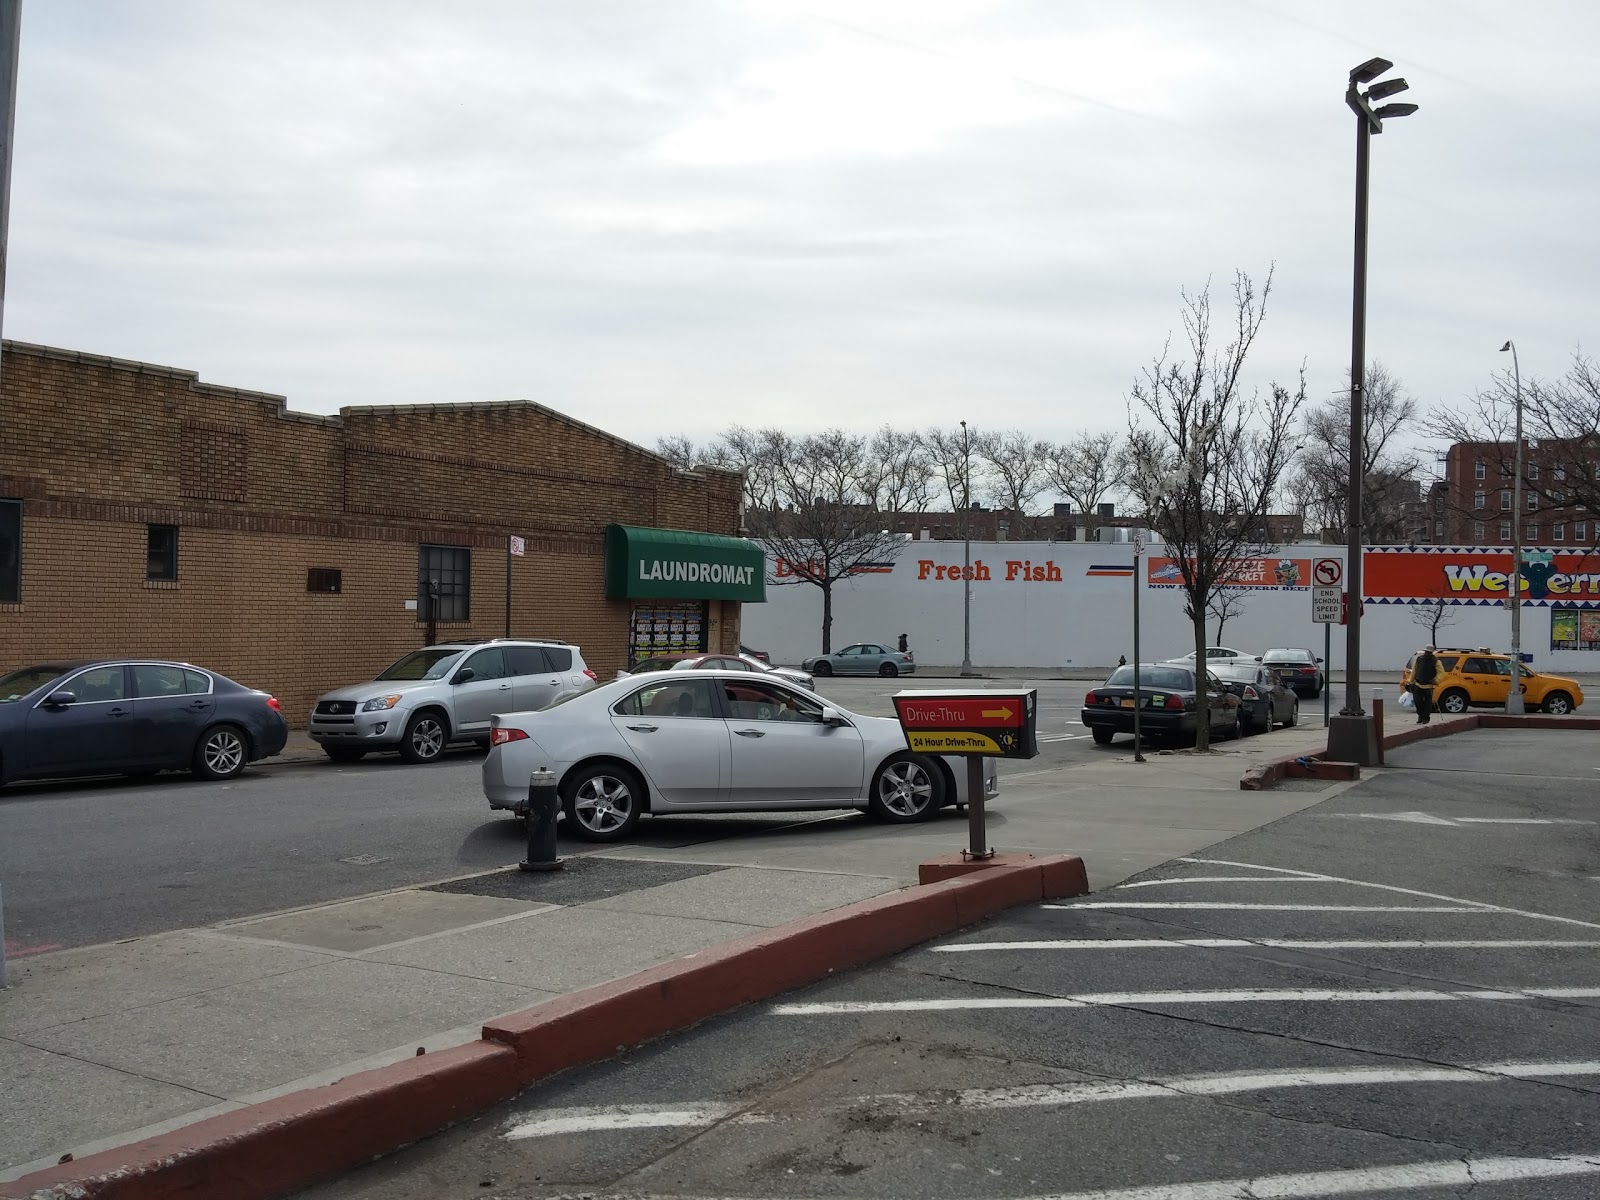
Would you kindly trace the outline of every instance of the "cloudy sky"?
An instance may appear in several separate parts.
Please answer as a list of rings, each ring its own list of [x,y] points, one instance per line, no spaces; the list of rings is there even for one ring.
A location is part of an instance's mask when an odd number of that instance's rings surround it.
[[[1276,266],[1275,290],[1251,375],[1260,385],[1307,365],[1314,398],[1339,388],[1348,364],[1355,119],[1342,102],[1349,67],[1378,53],[1394,61],[1423,108],[1374,139],[1369,348],[1425,403],[1449,404],[1487,382],[1514,337],[1525,373],[1558,373],[1576,347],[1600,341],[1600,6],[1586,0],[1494,4],[1484,0],[1096,0],[272,0],[30,0],[25,4],[4,328],[6,337],[195,369],[209,382],[286,394],[295,408],[327,412],[351,404],[531,398],[646,443],[665,433],[706,436],[730,424],[1021,426],[1045,437],[1123,425],[1128,386],[1178,322],[1179,291]]]

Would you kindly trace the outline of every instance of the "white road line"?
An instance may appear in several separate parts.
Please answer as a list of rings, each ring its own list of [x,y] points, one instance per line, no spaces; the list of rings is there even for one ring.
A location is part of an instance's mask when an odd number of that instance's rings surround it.
[[[1175,991],[1095,993],[1061,997],[951,998],[890,1001],[846,1001],[779,1004],[772,1007],[773,1014],[795,1016],[1006,1009],[1075,1008],[1250,1003],[1414,1002],[1441,1002],[1467,1000],[1499,1000],[1600,998],[1600,988],[1560,988],[1503,990],[1473,989],[1454,991],[1419,989],[1357,990],[1308,989],[1249,989],[1218,991]]]
[[[1458,827],[1463,824],[1525,825],[1543,826],[1558,825],[1565,826],[1574,825],[1593,826],[1595,822],[1586,820],[1542,818],[1498,818],[1444,817],[1417,811],[1389,813],[1337,813],[1315,814],[1319,819],[1347,819],[1389,821],[1451,827]]]
[[[1282,885],[1287,884],[1309,884],[1322,882],[1314,879],[1286,878],[1282,879],[1258,876],[1198,876],[1182,878],[1177,877],[1118,884],[1116,890],[1183,884],[1248,883],[1258,883]]]
[[[1489,818],[1457,817],[1452,819],[1460,823],[1525,825],[1576,825],[1591,826],[1597,823],[1593,821],[1576,819],[1518,818]]]
[[[1600,929],[1600,923],[1526,910],[1516,909],[1485,902],[1401,887],[1312,872],[1227,860],[1215,860],[1181,856],[1177,861],[1206,866],[1221,866],[1273,872],[1304,878],[1349,884],[1353,886],[1473,906],[1486,911],[1595,929]]]
[[[692,1102],[671,1104],[599,1106],[561,1109],[532,1120],[516,1124],[503,1135],[510,1141],[574,1133],[649,1128],[701,1127],[725,1119],[735,1111],[734,1106],[717,1103]]]
[[[1486,1183],[1523,1181],[1600,1174],[1600,1151],[1592,1155],[1575,1155],[1546,1158],[1523,1157],[1468,1158],[1394,1166],[1257,1177],[1058,1194],[1026,1200],[1301,1200],[1312,1197],[1344,1197],[1387,1191],[1479,1186]]]
[[[1249,912],[1471,912],[1483,916],[1483,909],[1467,909],[1461,906],[1445,907],[1434,904],[1335,904],[1231,904],[1225,901],[1094,901],[1089,904],[1045,904],[1046,909],[1214,909],[1245,910]]]
[[[557,1109],[513,1125],[502,1135],[509,1141],[569,1134],[648,1128],[705,1127],[730,1118],[737,1124],[765,1124],[866,1107],[874,1111],[913,1114],[950,1109],[997,1110],[1052,1107],[1134,1099],[1179,1099],[1285,1089],[1424,1083],[1495,1084],[1507,1078],[1525,1079],[1600,1076],[1600,1060],[1490,1063],[1453,1067],[1294,1068],[1167,1077],[1141,1081],[1109,1081],[963,1089],[955,1092],[867,1094],[814,1104],[792,1112],[762,1111],[739,1112],[731,1105],[702,1100],[655,1105],[626,1105]]]
[[[933,952],[953,953],[982,951],[1037,950],[1096,950],[1206,948],[1216,949],[1257,947],[1310,950],[1402,950],[1435,949],[1488,950],[1515,949],[1600,949],[1600,941],[1515,939],[1491,940],[1422,940],[1211,938],[1207,939],[1075,939],[961,943],[932,947]]]

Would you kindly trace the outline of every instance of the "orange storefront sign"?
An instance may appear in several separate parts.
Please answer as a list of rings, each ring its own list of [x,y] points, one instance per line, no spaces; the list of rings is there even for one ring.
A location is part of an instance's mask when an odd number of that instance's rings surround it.
[[[1304,590],[1310,587],[1311,560],[1307,558],[1271,557],[1250,557],[1233,560],[1224,575],[1223,586],[1234,588],[1284,591],[1289,590]],[[1151,557],[1148,561],[1146,580],[1148,586],[1154,588],[1176,588],[1182,585],[1180,560],[1168,557]]]
[[[1367,549],[1363,555],[1363,592],[1366,600],[1382,604],[1442,603],[1483,606],[1504,604],[1513,560],[1509,550],[1502,548],[1444,548],[1436,549],[1388,548]],[[1521,593],[1527,605],[1600,608],[1600,552],[1539,549],[1524,552]]]

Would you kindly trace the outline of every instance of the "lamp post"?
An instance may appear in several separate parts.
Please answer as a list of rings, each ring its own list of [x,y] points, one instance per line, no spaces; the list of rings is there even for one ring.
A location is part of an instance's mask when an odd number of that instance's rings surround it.
[[[960,423],[963,433],[963,513],[964,569],[963,574],[964,596],[963,657],[960,675],[967,677],[973,674],[971,658],[971,583],[972,579],[970,525],[970,438],[967,422],[963,419]]]
[[[1520,563],[1522,551],[1522,484],[1524,467],[1523,460],[1523,407],[1520,386],[1520,370],[1514,341],[1508,340],[1501,348],[1501,352],[1510,351],[1513,356],[1515,388],[1515,432],[1513,498],[1513,559],[1508,586],[1508,601],[1511,611],[1511,673],[1506,708],[1508,714],[1522,715],[1525,709],[1521,686],[1521,614],[1522,604]]]
[[[1329,725],[1328,754],[1333,758],[1371,767],[1379,761],[1375,721],[1362,707],[1360,675],[1360,604],[1362,592],[1362,503],[1365,437],[1364,380],[1370,136],[1382,132],[1384,118],[1410,115],[1419,107],[1410,103],[1388,103],[1374,109],[1371,104],[1408,89],[1403,77],[1374,82],[1394,65],[1388,60],[1376,56],[1351,70],[1345,100],[1357,119],[1355,219],[1347,527],[1347,575],[1350,600],[1347,604],[1346,691],[1345,705]]]

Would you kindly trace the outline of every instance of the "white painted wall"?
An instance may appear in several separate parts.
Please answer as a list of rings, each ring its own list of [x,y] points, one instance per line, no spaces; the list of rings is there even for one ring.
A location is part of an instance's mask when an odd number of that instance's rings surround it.
[[[988,566],[992,578],[972,582],[972,662],[979,667],[1102,668],[1132,655],[1133,579],[1086,575],[1091,565],[1132,564],[1131,548],[1125,545],[1002,542],[973,544],[973,559]],[[954,666],[962,660],[963,584],[957,579],[918,578],[920,559],[960,568],[961,542],[906,542],[889,573],[861,575],[835,585],[833,647],[866,640],[890,645],[904,631],[920,664]],[[821,650],[821,591],[810,584],[775,584],[770,564],[766,603],[743,606],[742,641],[768,651],[776,662],[794,663]],[[1310,591],[1249,591],[1242,614],[1228,620],[1222,642],[1257,653],[1272,646],[1304,646],[1322,654],[1323,627],[1310,622]],[[1367,604],[1363,626],[1363,667],[1368,670],[1398,670],[1429,635],[1413,618],[1414,607]],[[1180,592],[1145,586],[1142,596],[1142,656],[1150,662],[1186,653],[1194,647]],[[1503,608],[1459,606],[1438,636],[1442,645],[1509,647],[1509,616]],[[1550,610],[1529,605],[1523,611],[1523,650],[1533,653],[1535,666],[1551,670],[1600,670],[1600,652],[1549,651]],[[1007,560],[1054,564],[1062,575],[1060,582],[1005,579]],[[1345,547],[1297,545],[1283,549],[1281,557],[1344,559]],[[1335,670],[1344,666],[1344,629],[1334,625],[1330,661]],[[1208,637],[1214,640],[1215,620],[1208,620]]]

